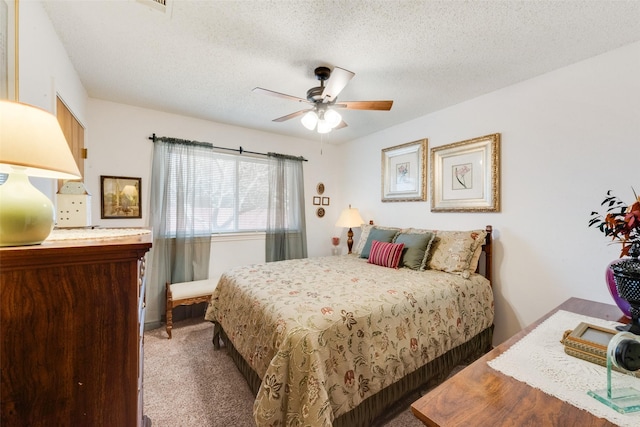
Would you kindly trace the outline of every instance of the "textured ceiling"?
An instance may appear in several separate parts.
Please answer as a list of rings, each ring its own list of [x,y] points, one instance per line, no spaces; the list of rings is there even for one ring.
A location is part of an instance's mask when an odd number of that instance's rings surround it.
[[[319,141],[319,134],[306,130],[298,119],[276,124],[271,120],[304,108],[303,104],[251,92],[257,86],[305,99],[307,89],[319,85],[312,72],[318,65],[342,67],[356,74],[339,96],[339,101],[395,100],[391,112],[341,110],[349,126],[324,135],[325,142],[342,143],[614,49],[640,39],[640,1],[352,1],[201,1],[169,0],[166,13],[138,0],[87,0],[79,1],[45,0],[45,8],[90,97]]]

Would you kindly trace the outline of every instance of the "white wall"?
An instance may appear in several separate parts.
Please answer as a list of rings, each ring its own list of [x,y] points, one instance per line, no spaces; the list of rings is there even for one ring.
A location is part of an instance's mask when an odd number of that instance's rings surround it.
[[[86,127],[86,110],[87,94],[75,70],[46,13],[39,2],[30,2],[20,1],[19,6],[19,101],[37,106],[55,114],[57,93],[74,114],[80,123]],[[31,178],[32,184],[53,199],[56,189],[56,180],[41,178]]]
[[[347,160],[352,162],[345,181],[350,201],[362,211],[364,219],[374,219],[377,224],[447,229],[470,229],[492,224],[495,230],[494,289],[496,300],[495,343],[502,341],[572,296],[612,303],[605,285],[604,274],[607,264],[619,255],[619,246],[608,246],[604,235],[587,226],[591,211],[598,210],[609,188],[630,204],[633,197],[631,186],[640,192],[640,44],[635,43],[602,55],[483,96],[349,143],[345,148]],[[430,202],[380,203],[380,149],[427,137],[431,148],[492,133],[502,133],[501,213],[430,213]]]

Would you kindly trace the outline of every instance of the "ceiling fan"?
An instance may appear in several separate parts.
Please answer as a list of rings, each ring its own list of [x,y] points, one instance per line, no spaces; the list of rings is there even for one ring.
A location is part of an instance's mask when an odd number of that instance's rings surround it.
[[[339,129],[347,126],[341,116],[335,109],[366,110],[373,110],[390,111],[393,101],[389,100],[381,101],[345,101],[337,102],[337,98],[340,93],[354,76],[353,72],[337,67],[332,70],[327,67],[321,66],[314,69],[314,74],[320,82],[320,86],[309,89],[305,99],[257,87],[252,91],[291,100],[311,105],[311,107],[274,119],[273,122],[283,122],[302,115],[302,124],[309,130],[317,129],[317,133],[327,133],[334,129]]]

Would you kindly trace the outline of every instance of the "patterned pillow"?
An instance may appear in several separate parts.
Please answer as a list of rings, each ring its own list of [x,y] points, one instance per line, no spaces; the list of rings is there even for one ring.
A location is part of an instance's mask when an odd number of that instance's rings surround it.
[[[399,242],[399,244],[382,242],[375,240],[372,242],[370,254],[368,260],[369,263],[385,267],[397,269],[399,264],[400,259],[403,250],[404,244]]]
[[[381,242],[390,243],[398,232],[400,231],[400,229],[394,228],[381,228],[375,227],[370,230],[367,240],[360,254],[360,258],[369,258],[371,247],[372,241],[376,240]]]
[[[454,273],[460,273],[463,277],[468,278],[471,272],[470,265],[475,253],[476,249],[485,242],[486,230],[474,230],[470,231],[436,231],[436,240],[432,243],[431,255],[426,268]]]
[[[358,242],[354,246],[352,250],[353,253],[359,256],[361,253],[368,238],[371,229],[375,226],[371,224],[361,224],[361,231],[360,236]]]
[[[401,259],[400,265],[415,270],[423,270],[426,268],[426,264],[430,247],[435,237],[435,233],[408,233],[402,232],[397,234],[393,241],[395,243],[404,243],[405,247]]]

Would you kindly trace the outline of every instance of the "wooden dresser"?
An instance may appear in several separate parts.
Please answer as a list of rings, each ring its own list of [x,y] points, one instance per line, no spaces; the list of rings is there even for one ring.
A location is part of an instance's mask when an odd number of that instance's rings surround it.
[[[145,255],[151,247],[151,233],[118,238],[46,241],[42,245],[0,248],[0,350],[1,368],[0,401],[1,411],[0,423],[3,427],[26,426],[91,426],[126,427],[150,425],[150,421],[143,415],[143,337],[145,306]]]

